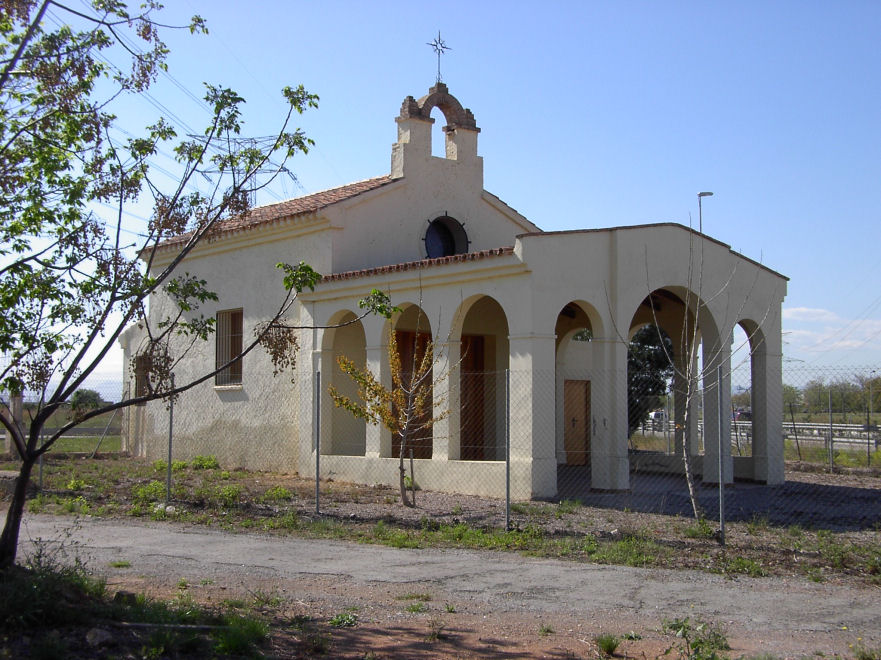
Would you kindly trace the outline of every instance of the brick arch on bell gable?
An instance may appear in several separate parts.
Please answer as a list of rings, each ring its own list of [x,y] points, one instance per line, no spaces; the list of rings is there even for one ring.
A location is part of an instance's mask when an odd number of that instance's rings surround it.
[[[409,95],[403,102],[400,115],[401,120],[413,118],[431,121],[431,111],[436,107],[441,110],[447,123],[447,130],[453,130],[461,128],[479,132],[474,116],[470,109],[464,108],[458,100],[451,94],[443,83],[439,83],[430,89],[428,94],[417,100]]]

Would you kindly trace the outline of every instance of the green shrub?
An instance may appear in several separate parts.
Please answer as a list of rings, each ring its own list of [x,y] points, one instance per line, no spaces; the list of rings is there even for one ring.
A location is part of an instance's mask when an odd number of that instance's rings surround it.
[[[219,468],[219,464],[217,458],[214,456],[205,456],[199,455],[192,458],[191,465],[194,470],[213,469]]]
[[[277,485],[270,488],[265,492],[261,498],[262,502],[277,502],[291,499],[291,492],[286,488]]]
[[[219,504],[227,508],[230,508],[236,505],[240,500],[243,490],[241,486],[237,484],[227,484],[216,489],[216,496]]]
[[[67,484],[66,489],[73,491],[79,491],[85,488],[86,484],[84,480],[76,478],[72,478]]]
[[[165,498],[166,491],[166,487],[164,483],[154,480],[147,484],[134,487],[132,491],[132,496],[135,501],[142,504],[157,502]]]

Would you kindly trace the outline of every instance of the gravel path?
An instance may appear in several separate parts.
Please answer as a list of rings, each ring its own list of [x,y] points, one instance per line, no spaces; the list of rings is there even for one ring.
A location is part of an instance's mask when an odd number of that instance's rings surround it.
[[[173,524],[85,518],[73,524],[70,518],[28,515],[22,530],[22,554],[33,548],[31,539],[74,541],[90,568],[107,575],[109,585],[164,593],[184,578],[197,596],[201,584],[206,600],[267,588],[286,595],[315,615],[329,616],[351,605],[360,608],[362,618],[378,624],[403,617],[402,593],[428,593],[439,611],[445,602],[455,606],[455,629],[470,632],[468,649],[476,656],[492,655],[487,646],[502,638],[529,657],[541,646],[536,634],[541,621],[554,628],[553,648],[570,652],[585,651],[586,636],[604,632],[638,631],[645,640],[624,650],[628,653],[661,653],[667,644],[659,630],[662,619],[686,616],[724,626],[733,650],[732,657],[768,651],[785,658],[817,653],[851,655],[852,645],[881,646],[881,589],[814,583],[798,578],[742,578],[733,580],[705,573],[598,565],[522,557],[518,554],[453,550],[405,550],[341,542],[227,533]],[[111,561],[130,561],[130,568],[111,568]]]

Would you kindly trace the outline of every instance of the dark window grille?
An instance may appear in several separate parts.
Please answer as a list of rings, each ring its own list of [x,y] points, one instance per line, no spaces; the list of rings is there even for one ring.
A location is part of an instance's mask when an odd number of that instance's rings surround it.
[[[243,345],[243,309],[237,309],[218,312],[216,330],[216,363],[215,368],[219,368],[242,353]],[[215,377],[215,384],[220,386],[227,385],[242,385],[242,361],[239,360],[218,372]]]

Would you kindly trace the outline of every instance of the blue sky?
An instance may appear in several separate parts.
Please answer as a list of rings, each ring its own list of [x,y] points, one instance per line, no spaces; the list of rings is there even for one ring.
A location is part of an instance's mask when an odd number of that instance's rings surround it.
[[[169,34],[171,77],[184,88],[201,96],[202,82],[223,83],[247,98],[247,132],[265,136],[276,130],[281,118],[280,87],[301,84],[321,97],[320,108],[296,119],[317,144],[313,151],[288,163],[300,183],[277,184],[261,204],[387,173],[397,114],[405,95],[422,96],[435,81],[437,59],[427,44],[439,31],[451,50],[442,59],[442,75],[451,92],[476,114],[486,187],[546,231],[670,221],[697,225],[697,191],[715,192],[703,205],[703,225],[708,234],[791,278],[784,308],[785,358],[810,364],[881,365],[881,277],[881,1],[608,2],[449,2],[420,5],[410,2],[251,2],[175,0],[164,14],[169,23],[198,12],[207,19],[210,35]],[[150,94],[192,128],[203,126],[208,114],[168,78],[162,78]],[[133,126],[146,125],[160,113],[156,106],[141,100],[127,109],[125,121]]]

